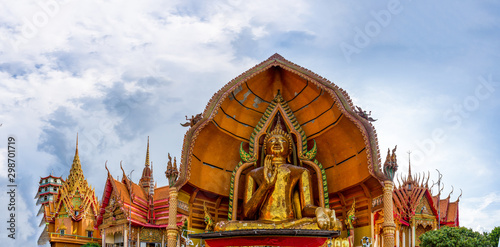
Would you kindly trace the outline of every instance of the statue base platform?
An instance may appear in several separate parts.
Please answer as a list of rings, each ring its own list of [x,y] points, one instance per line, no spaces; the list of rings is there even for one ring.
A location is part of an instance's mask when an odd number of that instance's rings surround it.
[[[340,235],[340,231],[317,230],[293,229],[257,229],[253,230],[243,230],[225,231],[194,234],[189,235],[190,238],[199,239],[203,239],[207,245],[211,247],[234,246],[302,246],[313,247],[322,246],[328,239],[337,237]]]

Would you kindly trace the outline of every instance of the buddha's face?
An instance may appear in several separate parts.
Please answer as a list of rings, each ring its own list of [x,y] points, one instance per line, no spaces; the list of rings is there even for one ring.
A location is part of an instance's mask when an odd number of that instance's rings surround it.
[[[270,155],[271,154],[275,156],[276,157],[284,157],[288,156],[289,152],[289,143],[287,139],[282,135],[273,135],[267,140],[266,147],[266,154]]]

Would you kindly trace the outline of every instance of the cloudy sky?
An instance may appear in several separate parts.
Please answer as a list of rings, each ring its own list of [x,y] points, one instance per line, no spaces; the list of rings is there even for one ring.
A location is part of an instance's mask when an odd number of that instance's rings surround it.
[[[500,131],[497,124],[500,119],[500,4],[495,1],[411,1],[407,0],[367,1],[243,1],[239,0],[217,1],[133,1],[20,0],[0,2],[0,151],[0,191],[7,189],[7,137],[15,136],[17,151],[17,241],[10,241],[2,230],[0,237],[8,245],[34,246],[42,229],[38,227],[42,216],[36,217],[35,197],[39,178],[51,174],[67,177],[73,158],[77,131],[79,135],[80,157],[85,174],[100,199],[106,178],[105,161],[114,176],[120,176],[119,163],[138,181],[144,162],[147,137],[151,138],[151,156],[155,169],[155,178],[160,187],[167,184],[164,172],[168,152],[179,158],[185,129],[179,125],[185,116],[200,113],[214,93],[236,76],[276,53],[328,79],[346,90],[356,104],[373,113],[381,151],[398,144],[400,174],[406,175],[408,168],[408,151],[412,150],[412,172],[431,172],[431,180],[437,180],[437,169],[443,174],[444,198],[453,190],[452,202],[463,192],[460,202],[460,224],[478,231],[489,231],[500,224]],[[7,212],[7,194],[3,191],[0,195],[2,229],[6,228]]]

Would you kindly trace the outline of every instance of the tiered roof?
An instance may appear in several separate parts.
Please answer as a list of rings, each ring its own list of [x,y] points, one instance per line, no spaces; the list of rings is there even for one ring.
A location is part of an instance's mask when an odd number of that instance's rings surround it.
[[[41,193],[41,187],[50,188],[54,195],[53,199],[42,205],[38,214],[39,215],[43,212],[44,215],[39,226],[45,226],[38,241],[38,245],[43,245],[50,241],[60,241],[53,239],[48,230],[55,232],[66,229],[64,223],[60,226],[61,221],[57,222],[59,218],[70,218],[72,222],[78,222],[78,224],[72,226],[73,234],[83,234],[81,228],[83,224],[91,227],[85,230],[92,230],[93,222],[97,216],[99,203],[94,190],[88,183],[83,174],[82,167],[79,157],[78,150],[78,135],[77,137],[75,154],[70,173],[65,181],[61,178],[50,175],[40,179],[40,185],[39,192],[35,198],[39,197],[46,194]],[[50,182],[50,179],[59,179],[63,184],[54,183]],[[79,233],[73,233],[73,232],[80,230]],[[58,239],[58,237],[53,238]]]
[[[44,205],[48,203],[50,202],[48,201],[53,201],[53,198],[57,195],[59,187],[64,183],[64,181],[61,177],[57,177],[50,174],[49,176],[45,177],[41,177],[39,183],[39,188],[37,193],[34,199],[38,199],[37,201],[37,205],[41,205],[40,204]],[[38,215],[43,211],[43,205]],[[45,196],[48,196],[46,201]]]
[[[459,213],[459,198],[454,202],[450,202],[450,195],[445,199],[439,200],[440,194],[433,196],[428,184],[429,178],[429,173],[426,177],[425,173],[421,175],[413,176],[411,170],[411,165],[409,162],[409,169],[407,178],[400,177],[400,186],[393,191],[394,211],[397,220],[404,224],[409,224],[410,220],[417,214],[422,212],[417,212],[417,207],[423,199],[427,200],[430,207],[429,211],[437,218],[439,213],[441,217],[440,220],[441,225],[455,226],[459,226],[458,211]]]
[[[48,222],[53,222],[56,217],[61,213],[68,214],[73,220],[78,221],[84,217],[85,217],[86,213],[97,216],[99,205],[97,197],[95,195],[95,191],[88,183],[83,174],[82,168],[78,153],[78,136],[77,138],[76,149],[74,159],[71,168],[69,176],[60,188],[53,202],[49,202],[45,209],[45,220]]]
[[[452,226],[459,226],[459,201],[460,195],[455,202],[450,202],[450,194],[447,198],[439,200],[440,216],[440,223],[441,225]],[[432,197],[432,202],[433,200],[434,205],[438,205],[437,203],[439,196],[440,195],[437,195]]]
[[[169,186],[165,186],[157,188],[153,183],[153,170],[149,168],[149,138],[146,156],[146,160],[141,178],[138,185],[127,177],[125,172],[121,166],[123,174],[121,181],[114,178],[108,170],[108,175],[102,199],[102,203],[97,221],[98,226],[104,223],[105,216],[107,207],[114,204],[125,214],[127,221],[131,221],[132,224],[145,227],[160,228],[165,228],[168,224],[169,198]]]

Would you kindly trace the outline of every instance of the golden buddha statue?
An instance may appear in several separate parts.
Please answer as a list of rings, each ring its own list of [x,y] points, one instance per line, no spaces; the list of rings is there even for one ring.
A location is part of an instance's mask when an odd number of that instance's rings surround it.
[[[284,229],[288,228],[307,229],[341,230],[341,223],[336,218],[334,210],[313,206],[313,195],[309,171],[305,168],[287,163],[292,150],[292,140],[289,134],[281,128],[280,120],[275,127],[265,138],[263,147],[264,153],[264,166],[252,170],[246,175],[245,190],[243,201],[243,215],[244,221],[226,221],[218,222],[214,231],[224,231],[244,229]]]

